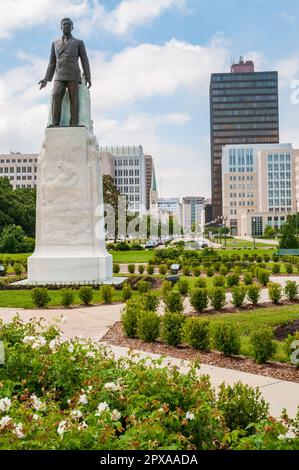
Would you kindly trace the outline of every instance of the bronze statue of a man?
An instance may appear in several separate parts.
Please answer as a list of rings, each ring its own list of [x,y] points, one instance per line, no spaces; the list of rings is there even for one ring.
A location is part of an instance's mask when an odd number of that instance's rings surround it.
[[[45,77],[39,83],[41,89],[47,85],[47,82],[51,82],[55,73],[52,101],[52,125],[49,127],[60,127],[62,101],[67,88],[68,89],[70,100],[70,111],[71,117],[70,122],[70,126],[78,126],[79,122],[79,85],[81,82],[81,74],[78,62],[80,58],[86,82],[87,87],[91,88],[91,78],[89,62],[83,41],[77,39],[72,36],[73,24],[72,20],[68,18],[64,18],[61,22],[61,29],[63,33],[62,38],[53,42],[51,52],[49,63]]]

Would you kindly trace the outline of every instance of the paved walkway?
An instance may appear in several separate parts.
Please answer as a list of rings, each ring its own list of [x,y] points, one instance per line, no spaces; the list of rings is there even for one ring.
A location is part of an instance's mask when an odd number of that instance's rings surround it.
[[[255,239],[256,243],[265,243],[265,244],[277,246],[279,244],[279,240],[273,239],[263,239],[257,238]],[[254,242],[254,240],[252,237],[246,236],[238,236],[233,238],[235,238],[238,240],[248,241],[250,242]]]
[[[100,340],[112,325],[119,320],[122,308],[122,304],[116,305],[105,305],[96,307],[78,308],[69,309],[29,310],[6,308],[0,308],[0,318],[6,322],[9,322],[17,312],[26,321],[35,318],[39,319],[42,318],[50,322],[56,321],[60,323],[65,338],[70,338],[81,335],[87,338],[91,338],[95,340]],[[209,374],[213,386],[218,387],[223,381],[230,385],[240,381],[254,387],[259,387],[265,400],[270,403],[270,411],[273,416],[279,416],[283,408],[286,408],[289,413],[294,416],[299,405],[299,384],[247,373],[235,370],[228,369],[207,365],[202,365],[199,374]],[[188,361],[181,361],[175,358],[167,357],[164,362],[180,366],[182,372],[186,371],[189,365]],[[128,349],[109,345],[108,347],[112,350],[116,357],[124,356],[128,353]],[[157,358],[160,356],[152,354],[141,352],[142,357],[152,357]]]

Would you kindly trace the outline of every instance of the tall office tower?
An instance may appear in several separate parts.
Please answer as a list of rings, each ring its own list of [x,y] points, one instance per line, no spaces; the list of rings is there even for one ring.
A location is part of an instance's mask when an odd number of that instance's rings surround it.
[[[211,135],[211,188],[213,211],[213,218],[222,215],[222,147],[226,145],[247,144],[270,144],[279,142],[279,116],[278,93],[278,73],[274,71],[270,72],[255,72],[253,61],[245,61],[241,58],[239,63],[231,66],[231,73],[220,73],[212,74],[210,86],[210,113]]]

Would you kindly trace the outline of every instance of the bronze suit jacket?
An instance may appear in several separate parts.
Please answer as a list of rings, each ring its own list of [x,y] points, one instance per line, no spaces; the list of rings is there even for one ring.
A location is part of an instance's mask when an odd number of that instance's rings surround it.
[[[54,81],[77,81],[81,84],[81,74],[78,61],[80,58],[84,74],[86,79],[91,80],[90,67],[85,47],[84,42],[71,36],[68,40],[64,43],[62,38],[53,42],[51,52],[49,63],[45,77],[45,80],[51,82],[55,73]]]

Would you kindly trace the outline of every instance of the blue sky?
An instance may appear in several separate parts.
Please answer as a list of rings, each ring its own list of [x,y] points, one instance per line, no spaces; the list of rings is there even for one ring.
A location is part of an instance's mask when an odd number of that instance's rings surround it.
[[[19,151],[39,151],[47,119],[50,85],[40,93],[36,84],[44,76],[52,40],[60,36],[59,23],[63,16],[72,16],[75,26],[74,35],[84,40],[89,53],[93,78],[92,103],[96,135],[101,145],[141,144],[155,159],[158,185],[162,196],[210,195],[209,104],[209,77],[212,72],[228,71],[232,58],[238,59],[240,55],[254,59],[257,70],[278,70],[280,79],[280,111],[281,141],[299,146],[298,120],[299,106],[291,103],[292,83],[299,78],[299,0],[54,0],[0,0],[1,15],[0,20],[0,152]]]

